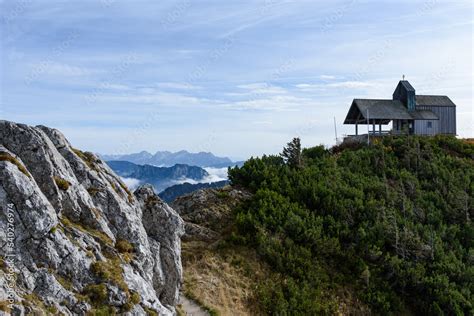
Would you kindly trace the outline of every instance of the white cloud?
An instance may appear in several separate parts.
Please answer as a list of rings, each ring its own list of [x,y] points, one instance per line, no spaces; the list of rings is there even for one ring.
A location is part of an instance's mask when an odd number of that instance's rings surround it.
[[[124,103],[128,104],[132,103],[147,104],[157,104],[178,106],[183,105],[203,105],[207,104],[212,103],[212,101],[195,97],[183,95],[177,93],[157,92],[152,88],[140,88],[139,90],[133,91],[129,93],[121,95],[111,94],[105,94],[96,96],[97,101],[108,102]]]
[[[102,85],[104,89],[117,90],[130,90],[131,88],[125,85],[120,84],[116,84],[104,83]]]
[[[335,80],[336,78],[335,76],[331,75],[320,75],[320,79],[325,80]]]
[[[340,88],[357,89],[372,88],[376,86],[376,84],[368,82],[356,81],[343,81],[345,82],[332,83],[327,85],[327,86],[335,88]]]
[[[189,183],[193,184],[202,183],[211,183],[221,181],[228,180],[227,168],[219,168],[205,167],[207,168],[203,168],[208,172],[209,175],[204,178],[200,180],[197,180],[188,178],[184,178],[174,181],[173,180],[173,184],[178,184]]]
[[[50,75],[59,76],[74,77],[85,76],[95,74],[102,73],[103,71],[96,69],[81,67],[60,63],[49,61],[45,61],[47,62],[43,62],[32,64],[32,68],[33,72],[39,72]]]
[[[318,84],[296,84],[295,87],[299,89],[309,89],[316,88],[320,88],[324,85]]]
[[[207,182],[214,182],[226,180],[228,179],[228,170],[225,166],[225,168],[219,168],[205,167],[207,168],[203,168],[209,173],[209,176],[204,179]]]
[[[247,110],[262,110],[285,111],[296,110],[307,104],[311,100],[295,96],[287,95],[276,95],[265,98],[251,99],[253,100],[238,101],[233,103],[227,104],[227,106],[234,109]]]
[[[238,85],[237,88],[243,89],[249,91],[245,94],[249,95],[250,94],[286,94],[287,90],[281,87],[273,85],[271,85],[267,83],[254,83],[250,84]]]
[[[127,178],[121,177],[121,179],[127,187],[131,189],[132,190],[134,190],[140,185],[141,181],[137,179],[133,178]]]
[[[167,82],[161,82],[156,85],[160,88],[168,89],[181,90],[192,90],[201,89],[201,87],[187,83]]]
[[[302,91],[320,91],[325,90],[329,88],[356,89],[365,89],[374,88],[378,86],[378,84],[372,82],[356,81],[342,81],[340,82],[326,83],[306,84],[308,83],[296,84],[295,87]]]

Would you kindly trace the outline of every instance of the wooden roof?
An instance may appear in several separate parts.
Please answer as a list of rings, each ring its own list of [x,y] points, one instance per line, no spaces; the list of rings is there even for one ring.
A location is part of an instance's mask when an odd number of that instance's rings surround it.
[[[439,117],[433,112],[429,110],[416,110],[412,112],[411,111],[410,114],[415,120],[439,120]]]
[[[396,119],[405,120],[412,120],[413,118],[401,101],[397,100],[379,99],[354,99],[344,122],[344,124],[362,124],[367,123],[367,112],[368,110],[369,123],[382,124],[387,124],[392,120]]]
[[[445,96],[427,95],[416,95],[415,97],[416,101],[416,105],[421,106],[451,106],[455,107],[456,105],[451,101],[449,97]]]

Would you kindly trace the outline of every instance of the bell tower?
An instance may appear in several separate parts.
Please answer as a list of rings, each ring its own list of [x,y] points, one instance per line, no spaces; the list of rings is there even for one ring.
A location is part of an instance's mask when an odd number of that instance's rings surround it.
[[[398,84],[393,94],[393,100],[398,100],[402,102],[408,110],[409,111],[413,111],[416,109],[415,90],[407,80],[403,80],[401,80]],[[403,74],[403,79],[406,77]]]

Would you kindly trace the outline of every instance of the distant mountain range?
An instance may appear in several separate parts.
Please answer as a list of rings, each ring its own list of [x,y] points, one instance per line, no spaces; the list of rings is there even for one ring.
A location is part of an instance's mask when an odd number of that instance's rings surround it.
[[[196,166],[191,166],[183,164],[176,164],[171,167],[158,167],[150,165],[140,165],[127,161],[107,161],[107,164],[120,176],[124,178],[130,178],[138,180],[141,183],[149,183],[153,185],[156,192],[160,192],[170,186],[187,181],[203,181],[210,175],[207,171],[200,167]]]
[[[187,182],[181,184],[177,184],[167,188],[165,190],[158,194],[165,202],[170,203],[174,201],[178,197],[201,189],[214,188],[219,188],[223,187],[229,183],[228,179],[221,181],[209,183],[200,183],[192,184]]]
[[[149,164],[149,165],[169,167],[178,164],[184,164],[192,166],[221,168],[241,164],[241,162],[234,162],[230,159],[226,157],[218,157],[209,152],[190,153],[190,152],[184,150],[177,152],[159,151],[154,154],[144,151],[137,153],[122,155],[99,155],[104,161],[126,161],[141,165]]]

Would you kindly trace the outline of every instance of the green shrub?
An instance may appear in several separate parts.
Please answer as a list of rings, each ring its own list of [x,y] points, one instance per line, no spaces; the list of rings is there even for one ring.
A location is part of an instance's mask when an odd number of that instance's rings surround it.
[[[229,169],[229,175],[232,185],[245,187],[254,193],[250,201],[235,211],[236,230],[230,240],[256,249],[260,257],[281,277],[270,280],[259,288],[259,300],[268,314],[321,314],[336,313],[337,307],[338,288],[349,288],[377,314],[400,313],[408,309],[421,314],[471,314],[473,309],[472,270],[472,243],[474,231],[470,218],[474,207],[474,145],[449,137],[383,137],[369,146],[357,143],[342,144],[327,151],[320,147],[303,150],[303,167],[299,169],[291,168],[275,155],[249,159],[243,166]]]

